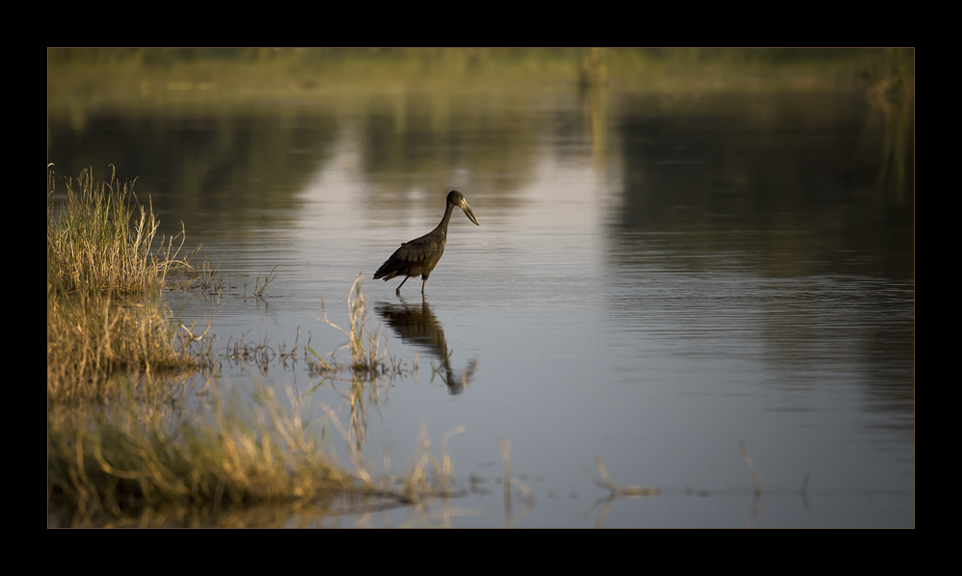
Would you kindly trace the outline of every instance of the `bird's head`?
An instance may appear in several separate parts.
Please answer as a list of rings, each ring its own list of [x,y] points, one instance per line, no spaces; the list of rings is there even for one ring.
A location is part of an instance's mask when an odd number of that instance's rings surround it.
[[[456,190],[452,190],[447,197],[447,202],[462,209],[466,215],[474,224],[479,226],[479,223],[471,208],[462,194]]]

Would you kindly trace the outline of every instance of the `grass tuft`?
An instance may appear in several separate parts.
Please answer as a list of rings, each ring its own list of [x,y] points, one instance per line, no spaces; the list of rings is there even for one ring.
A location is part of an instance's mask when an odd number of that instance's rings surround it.
[[[161,410],[146,408],[135,396],[134,388],[127,386],[115,401],[101,410],[48,411],[48,501],[57,510],[71,510],[70,518],[59,519],[68,526],[88,525],[140,516],[145,507],[175,504],[186,506],[203,502],[214,509],[243,504],[277,503],[303,499],[317,499],[323,492],[363,488],[359,480],[336,467],[315,444],[314,438],[296,408],[289,412],[281,407],[270,389],[259,387],[252,410],[223,401],[215,391],[210,417],[183,416],[175,417]]]
[[[79,292],[96,293],[139,294],[158,288],[172,268],[183,267],[190,269],[189,258],[177,259],[184,242],[184,232],[168,239],[160,238],[157,249],[153,252],[159,224],[149,200],[146,206],[139,202],[133,190],[134,182],[119,182],[114,168],[109,182],[95,183],[91,170],[82,171],[75,185],[72,179],[66,179],[66,199],[55,203],[56,181],[51,165],[48,169],[47,210],[47,286],[59,294],[67,295]]]
[[[158,221],[149,202],[146,206],[138,202],[131,183],[118,181],[114,170],[109,182],[96,184],[90,171],[83,171],[77,181],[67,180],[65,198],[55,203],[56,181],[51,165],[48,169],[47,208],[47,393],[49,402],[72,402],[109,397],[117,374],[141,374],[149,376],[162,371],[195,369],[200,365],[192,352],[199,342],[179,338],[169,310],[158,298],[163,281],[173,269],[191,270],[188,257],[178,258],[183,242],[183,233],[169,239],[157,238]]]
[[[307,350],[318,364],[313,369],[319,371],[336,371],[344,366],[335,361],[334,356],[339,351],[345,349],[350,350],[351,360],[350,369],[359,374],[368,374],[372,379],[389,372],[397,372],[402,370],[398,361],[389,357],[381,348],[382,333],[380,327],[372,332],[367,329],[367,314],[365,298],[361,290],[361,273],[359,273],[352,285],[347,302],[349,327],[345,329],[328,320],[323,296],[321,302],[324,322],[347,336],[347,340],[344,345],[330,354],[331,360],[327,362],[308,346]]]

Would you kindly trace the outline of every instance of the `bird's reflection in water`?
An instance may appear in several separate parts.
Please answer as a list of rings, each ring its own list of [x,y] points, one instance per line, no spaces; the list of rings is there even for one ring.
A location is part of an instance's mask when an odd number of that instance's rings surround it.
[[[449,361],[451,354],[447,347],[443,329],[425,300],[417,304],[410,304],[399,298],[400,304],[382,302],[375,305],[375,311],[394,331],[404,343],[411,344],[427,351],[440,361],[441,367],[437,372],[445,382],[451,394],[460,394],[469,383],[477,368],[477,359],[471,360],[459,374],[453,370]]]

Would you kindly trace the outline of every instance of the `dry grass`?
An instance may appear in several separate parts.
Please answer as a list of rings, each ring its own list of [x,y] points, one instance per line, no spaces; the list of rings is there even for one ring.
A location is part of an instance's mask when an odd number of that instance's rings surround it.
[[[334,323],[327,316],[325,303],[322,297],[322,320],[329,326],[343,333],[347,339],[345,343],[324,357],[317,353],[308,343],[304,348],[304,357],[312,376],[320,376],[336,388],[348,384],[342,394],[351,406],[350,428],[339,428],[353,450],[359,454],[364,443],[367,424],[367,407],[372,405],[380,409],[386,395],[388,387],[384,385],[386,381],[409,373],[401,360],[387,354],[386,345],[382,345],[382,329],[369,330],[367,324],[368,316],[365,297],[361,289],[361,272],[356,277],[347,298],[347,311],[348,323],[346,329]],[[344,350],[349,351],[350,363],[341,361],[338,356]]]
[[[111,180],[97,185],[89,171],[84,171],[76,182],[66,181],[66,199],[55,203],[56,181],[52,169],[48,169],[47,213],[47,401],[71,403],[87,399],[105,399],[109,394],[116,374],[141,374],[149,376],[167,370],[191,370],[199,365],[195,354],[201,343],[179,332],[169,312],[157,297],[164,280],[173,269],[190,270],[189,258],[178,258],[184,235],[168,239],[156,238],[158,222],[149,203],[145,206],[138,202],[131,183],[119,183],[113,174]]]
[[[323,362],[323,366],[334,370],[337,364],[333,359],[335,353],[341,349],[349,350],[352,360],[350,367],[356,373],[366,373],[374,375],[384,372],[387,368],[386,355],[381,349],[381,329],[372,332],[367,329],[367,314],[365,298],[361,290],[361,276],[359,272],[351,288],[347,302],[349,327],[345,329],[335,324],[328,319],[323,298],[322,303],[323,322],[347,335],[347,341],[342,347],[331,354],[332,362],[325,361],[318,355],[310,350],[317,361]]]
[[[133,301],[118,301],[109,295],[75,295],[65,299],[47,298],[47,394],[49,402],[73,404],[85,400],[105,400],[115,389],[117,375],[149,377],[163,372],[191,370],[200,366],[198,358],[190,352],[201,343],[181,342],[183,334],[175,331],[165,313],[156,307]]]
[[[67,525],[97,525],[141,516],[145,507],[175,504],[185,506],[205,504],[212,510],[240,504],[277,503],[300,499],[315,499],[327,491],[341,491],[348,487],[363,488],[362,484],[332,464],[319,448],[297,410],[285,411],[269,389],[261,388],[252,411],[224,401],[215,393],[210,417],[177,416],[144,406],[129,386],[109,406],[95,410],[48,411],[48,501],[55,510],[70,511],[70,518],[59,519]]]
[[[95,183],[91,171],[83,170],[75,184],[72,179],[66,181],[66,200],[55,204],[56,180],[52,167],[48,167],[47,206],[47,261],[48,289],[66,295],[80,292],[138,294],[157,289],[173,267],[190,267],[189,258],[177,259],[184,241],[184,232],[168,239],[161,237],[153,253],[159,223],[149,201],[146,206],[139,202],[133,190],[133,182],[118,182],[114,171],[109,182]]]
[[[319,506],[319,514],[330,514],[333,500],[349,501],[352,509],[368,510],[410,504],[419,510],[425,500],[455,495],[453,472],[446,448],[450,433],[443,438],[441,458],[431,453],[431,442],[422,431],[420,448],[404,474],[390,474],[388,461],[382,474],[371,473],[360,461],[360,451],[352,452],[353,470],[342,468],[318,439],[330,425],[349,436],[334,410],[322,404],[323,416],[311,419],[310,403],[288,388],[285,406],[270,388],[258,383],[254,399],[242,402],[239,396],[222,397],[214,386],[210,388],[210,409],[193,414],[181,414],[143,402],[128,385],[106,407],[47,410],[47,474],[48,524],[64,526],[158,525],[149,519],[160,511],[166,511],[160,525],[182,525],[178,518],[202,516],[201,525],[221,525],[220,515],[263,505],[278,506],[290,513]]]

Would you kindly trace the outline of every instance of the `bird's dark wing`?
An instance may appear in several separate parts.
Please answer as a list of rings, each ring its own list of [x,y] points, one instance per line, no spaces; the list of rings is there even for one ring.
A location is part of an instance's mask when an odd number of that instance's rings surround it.
[[[403,244],[392,256],[390,259],[413,264],[427,260],[431,254],[443,249],[443,245],[438,247],[439,242],[432,235],[427,235]]]
[[[382,266],[375,272],[374,279],[383,278],[387,280],[399,275],[414,276],[420,275],[434,267],[443,252],[444,245],[440,238],[433,234],[428,234],[417,239],[402,244]]]

